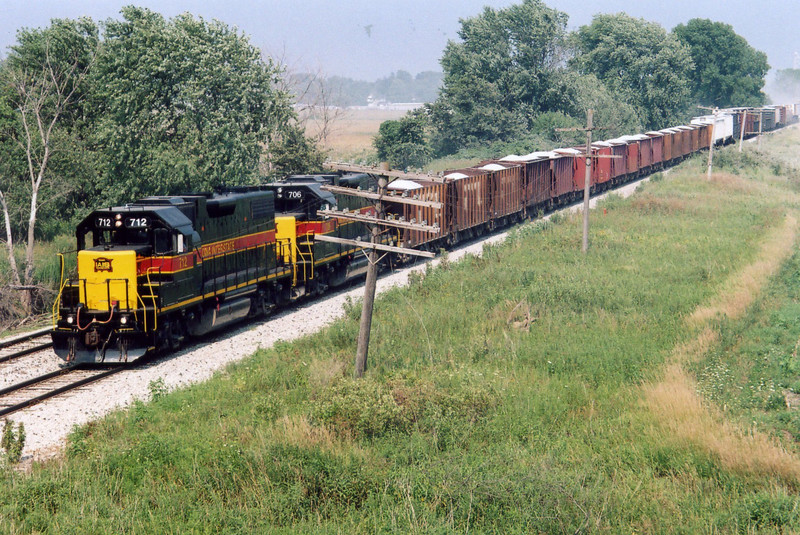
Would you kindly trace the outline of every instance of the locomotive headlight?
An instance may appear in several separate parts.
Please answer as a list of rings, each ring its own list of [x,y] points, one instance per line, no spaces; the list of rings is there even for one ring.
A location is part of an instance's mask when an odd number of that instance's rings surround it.
[[[129,319],[127,315],[124,315],[120,317],[120,324],[123,325],[127,325]]]
[[[116,222],[115,220],[115,227],[121,227],[123,223],[122,222],[121,220],[117,220]]]
[[[68,315],[66,318],[66,322],[69,324],[73,324],[74,322],[74,318],[72,315]]]

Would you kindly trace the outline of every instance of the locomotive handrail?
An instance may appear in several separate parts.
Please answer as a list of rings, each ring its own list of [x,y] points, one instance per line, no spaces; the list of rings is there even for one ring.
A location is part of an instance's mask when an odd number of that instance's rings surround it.
[[[137,299],[141,304],[143,316],[143,328],[145,333],[148,332],[147,327],[147,319],[146,306],[141,295],[137,295]]]
[[[151,294],[150,296],[153,302],[154,320],[153,331],[157,330],[158,314],[159,310],[157,309],[159,308],[156,302],[156,297],[152,287],[150,276],[151,270],[158,270],[160,276],[161,269],[161,265],[157,268],[150,266],[145,273],[146,278],[150,287]],[[143,301],[143,311],[145,318],[145,323],[147,318],[146,308]]]
[[[60,261],[60,278],[59,291],[55,300],[52,308],[53,324],[53,329],[57,328],[58,320],[58,314],[60,309],[61,297],[64,289],[69,281],[64,279],[64,258],[62,253],[57,253]]]
[[[295,243],[295,248],[297,255],[303,260],[302,264],[303,268],[303,280],[314,280],[314,265],[313,244],[310,240],[305,243],[308,247],[308,252],[303,252],[300,248],[299,239]],[[301,235],[307,239],[310,237],[313,241],[314,232],[312,231],[303,235]],[[295,271],[294,283],[296,284],[297,280],[297,272]],[[308,274],[309,265],[310,267],[310,278]]]
[[[130,313],[129,292],[129,288],[130,280],[126,278],[107,278],[105,281],[107,289],[107,304],[109,312],[113,309],[113,303],[111,299],[111,294],[110,285],[112,281],[125,281],[126,311]]]

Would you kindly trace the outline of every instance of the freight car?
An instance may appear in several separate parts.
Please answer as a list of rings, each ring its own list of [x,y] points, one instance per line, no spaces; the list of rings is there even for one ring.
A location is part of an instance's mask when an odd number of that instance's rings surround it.
[[[375,208],[360,198],[326,192],[325,185],[374,190],[376,182],[371,174],[296,175],[276,183],[229,189],[211,194],[150,197],[122,206],[96,210],[77,226],[76,276],[63,280],[53,309],[54,325],[52,335],[55,351],[65,361],[74,363],[131,362],[158,348],[178,348],[187,337],[204,335],[238,320],[263,314],[302,297],[320,293],[363,274],[368,261],[361,248],[315,239],[320,235],[369,241],[371,234],[365,224],[334,217],[319,216],[318,211],[334,208],[374,215]],[[423,179],[401,179],[390,183],[384,205],[388,217],[421,222],[440,227],[438,236],[412,229],[381,234],[383,243],[436,250],[577,200],[582,195],[585,177],[585,158],[582,147],[512,155]],[[594,193],[615,186],[675,163],[714,144],[730,143],[743,131],[745,137],[796,121],[794,105],[757,109],[733,108],[711,116],[697,117],[688,125],[593,143],[592,155],[617,157],[594,160],[591,180]],[[422,207],[390,200],[393,194],[440,202],[441,208]]]

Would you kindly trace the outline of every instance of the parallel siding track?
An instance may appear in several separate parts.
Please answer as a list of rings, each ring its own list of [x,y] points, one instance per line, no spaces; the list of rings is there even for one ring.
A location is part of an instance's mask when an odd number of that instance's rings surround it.
[[[1,340],[0,341],[0,363],[7,362],[32,353],[52,347],[52,341],[50,335],[52,328],[46,327],[23,335]]]
[[[50,398],[57,396],[125,370],[125,367],[118,367],[107,369],[85,369],[73,367],[55,371],[11,386],[0,390],[0,418],[14,412],[30,407]]]

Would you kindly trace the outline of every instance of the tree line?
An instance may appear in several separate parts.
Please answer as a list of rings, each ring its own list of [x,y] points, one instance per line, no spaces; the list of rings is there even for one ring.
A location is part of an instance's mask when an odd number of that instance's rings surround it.
[[[324,77],[324,84],[317,85],[310,83],[320,77],[319,73],[304,72],[289,75],[290,88],[301,104],[305,101],[318,102],[325,100],[332,106],[346,107],[353,106],[366,106],[372,101],[385,101],[394,103],[431,102],[436,99],[442,80],[442,72],[424,71],[414,75],[402,69],[387,76],[371,82],[338,76]],[[332,94],[331,98],[324,99],[320,91],[327,91]]]
[[[668,32],[658,24],[624,14],[600,14],[574,32],[566,32],[568,16],[538,0],[525,0],[520,4],[501,9],[486,7],[480,15],[460,20],[459,39],[448,42],[441,60],[444,73],[442,88],[436,100],[398,120],[384,122],[375,141],[378,157],[397,167],[420,167],[430,159],[482,146],[484,157],[494,152],[524,152],[578,141],[574,134],[558,134],[554,128],[582,125],[587,109],[595,109],[596,124],[605,127],[604,136],[664,128],[698,114],[698,106],[757,106],[767,102],[762,90],[769,67],[765,53],[753,49],[730,25],[703,19],[693,19]]]

